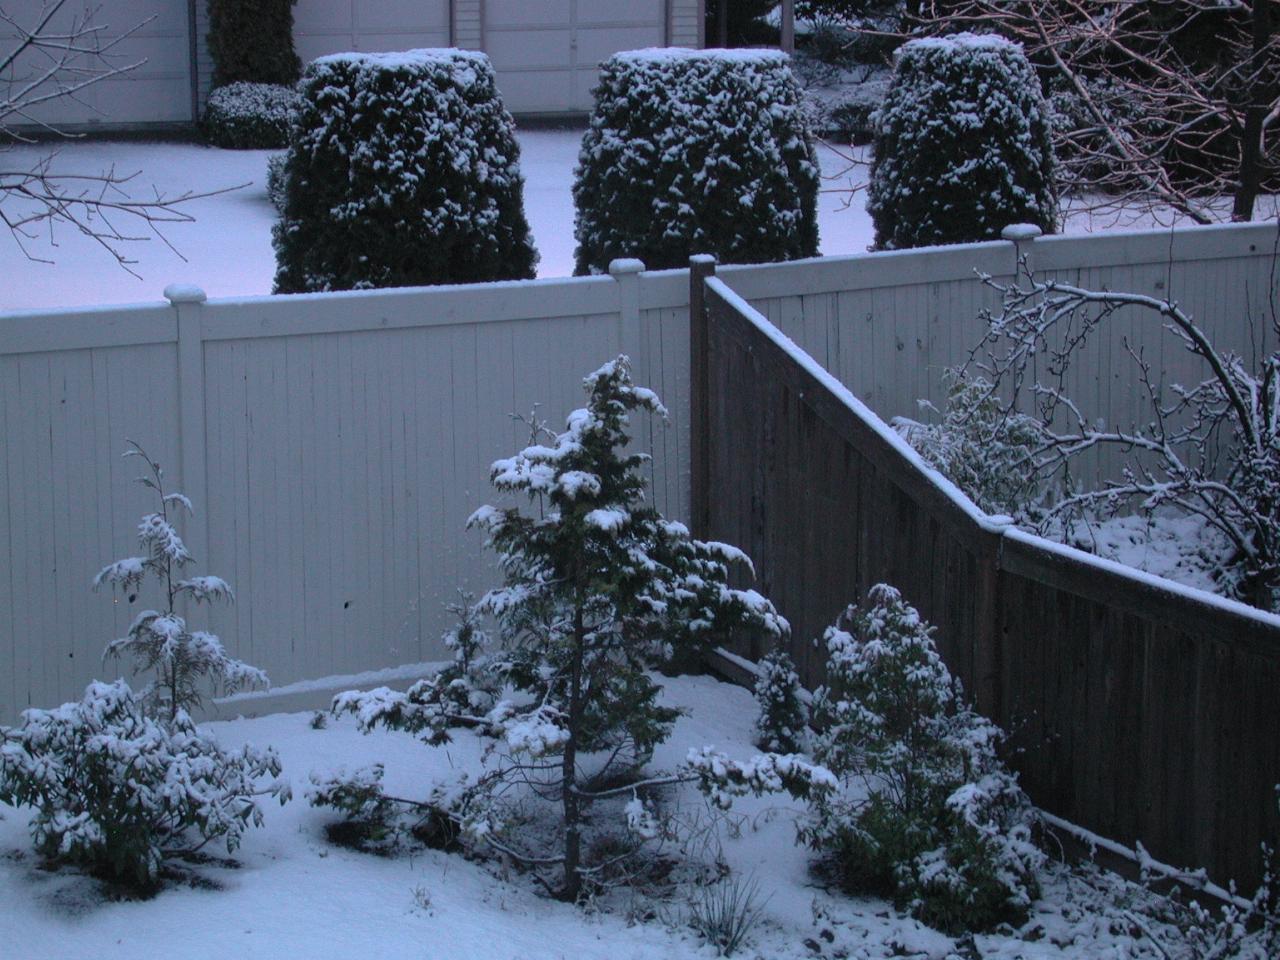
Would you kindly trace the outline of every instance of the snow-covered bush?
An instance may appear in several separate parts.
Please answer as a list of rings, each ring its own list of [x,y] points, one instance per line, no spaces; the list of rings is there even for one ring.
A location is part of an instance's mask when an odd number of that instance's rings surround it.
[[[483,53],[449,49],[380,54],[334,54],[310,63],[298,85],[303,101],[286,161],[284,211],[273,232],[277,261],[275,292],[282,293],[531,278],[537,258],[523,209],[523,184],[513,123],[499,96],[491,63]]]
[[[940,423],[927,424],[905,418],[894,418],[892,425],[927,462],[955,484],[985,513],[1021,517],[1041,498],[1040,479],[1032,468],[1043,437],[1035,419],[1010,409],[993,391],[990,382],[979,375],[967,376],[962,369],[948,369],[942,377],[947,399]],[[923,407],[934,409],[927,401],[920,401]]]
[[[301,98],[291,86],[258,83],[238,82],[212,90],[200,125],[205,141],[214,146],[237,149],[274,149],[288,146],[291,123],[301,104]]]
[[[830,682],[815,694],[815,720],[820,730],[813,758],[842,780],[842,790],[818,794],[802,836],[832,860],[848,888],[888,893],[923,921],[946,931],[987,928],[1022,916],[1038,894],[1037,873],[1044,859],[1032,842],[1033,811],[1023,792],[995,753],[1003,733],[971,710],[937,653],[929,627],[892,586],[873,586],[864,607],[853,607],[824,634]]]
[[[778,638],[787,624],[760,594],[727,586],[731,565],[750,566],[744,554],[728,545],[694,540],[683,525],[666,520],[646,502],[642,469],[647,456],[627,453],[630,413],[641,411],[661,416],[665,413],[655,393],[632,383],[628,359],[620,356],[584,379],[589,404],[569,415],[564,432],[493,464],[490,480],[499,492],[528,500],[529,508],[483,506],[470,518],[498,555],[505,584],[483,596],[478,608],[498,620],[503,649],[490,653],[486,668],[513,691],[479,719],[501,742],[488,767],[448,806],[472,842],[486,844],[532,869],[545,887],[563,900],[576,900],[594,871],[587,859],[593,807],[614,808],[613,823],[626,824],[641,840],[658,834],[644,791],[703,775],[687,772],[645,778],[638,770],[670,733],[678,711],[660,705],[651,668],[681,648],[702,648],[722,641],[731,629],[756,629]],[[428,742],[440,743],[455,711],[451,684],[427,680],[404,695],[387,690],[339,695],[334,710],[355,713],[362,730],[380,725],[425,733]],[[460,631],[454,647],[475,669],[474,634],[465,642]],[[475,710],[470,695],[476,684],[466,684],[468,709]],[[543,805],[539,814],[530,814],[530,803]]]
[[[762,750],[788,754],[801,752],[807,740],[807,712],[800,695],[801,685],[792,660],[783,647],[776,647],[757,664],[757,679],[754,690],[756,700],[760,710],[755,727],[755,743]]]
[[[136,457],[145,462],[148,472],[137,481],[156,493],[158,512],[145,515],[136,529],[143,555],[123,558],[104,567],[93,580],[95,590],[108,584],[134,603],[146,578],[156,579],[161,603],[159,609],[144,608],[136,614],[125,636],[108,643],[103,658],[115,658],[126,654],[135,658],[139,670],[153,672],[154,680],[141,695],[153,714],[170,723],[201,702],[200,684],[206,680],[226,694],[245,686],[268,685],[265,672],[227,655],[218,637],[205,631],[192,631],[175,607],[185,599],[193,605],[235,601],[231,587],[220,577],[209,575],[180,578],[181,570],[194,559],[172,523],[170,511],[192,513],[191,501],[181,493],[165,493],[163,470],[137,443],[123,456]]]
[[[277,779],[281,766],[274,751],[246,747],[228,752],[196,728],[186,709],[200,704],[200,683],[206,679],[228,691],[244,684],[267,683],[263,672],[227,656],[216,635],[190,629],[174,607],[185,600],[195,605],[233,598],[229,585],[216,576],[178,577],[192,557],[170,519],[170,509],[192,511],[185,495],[164,492],[162,469],[135,443],[124,456],[141,458],[149,470],[138,481],[156,493],[159,511],[142,517],[137,534],[144,554],[115,561],[95,576],[94,588],[111,583],[133,604],[149,576],[158,582],[161,609],[144,609],[135,616],[126,636],[108,644],[104,656],[132,655],[155,679],[139,696],[123,681],[90,684],[82,701],[50,710],[25,710],[19,727],[0,730],[0,802],[33,806],[37,811],[30,827],[38,850],[51,859],[78,863],[113,879],[144,888],[155,883],[164,859],[191,851],[216,838],[234,850],[245,827],[263,822],[258,797],[271,794],[284,803],[290,796],[288,783]]]
[[[298,78],[302,65],[294,49],[292,7],[298,0],[207,0],[208,16],[207,46],[214,65],[213,86],[218,87],[241,82],[260,84],[293,84]]]
[[[1009,223],[1034,223],[1050,234],[1055,228],[1057,202],[1048,115],[1035,73],[1019,46],[996,36],[966,34],[911,40],[898,50],[890,92],[874,119],[877,130],[867,205],[875,226],[875,244],[882,250],[995,239]]]
[[[266,190],[268,199],[277,212],[282,214],[284,210],[286,165],[287,155],[283,153],[277,153],[267,157]]]
[[[797,85],[785,55],[775,51],[662,49],[621,52],[603,63],[592,116],[583,140],[574,185],[576,273],[602,272],[615,257],[637,257],[653,269],[685,266],[691,253],[710,253],[728,262],[764,262],[815,256],[818,242],[816,211],[818,168]]]
[[[200,733],[184,710],[165,722],[151,717],[123,680],[89,685],[82,700],[49,710],[28,709],[15,729],[0,729],[0,802],[34,807],[30,828],[37,851],[51,860],[75,863],[105,877],[144,889],[156,883],[165,859],[193,851],[212,840],[220,840],[233,852],[245,828],[263,824],[260,798],[269,794],[284,802],[290,796],[287,784],[277,779],[281,767],[275,752],[246,746],[235,752],[223,750],[212,737]]]

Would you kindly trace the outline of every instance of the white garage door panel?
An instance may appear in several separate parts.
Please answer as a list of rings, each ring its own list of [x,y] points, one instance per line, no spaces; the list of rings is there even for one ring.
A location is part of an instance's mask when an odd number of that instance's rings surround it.
[[[76,84],[86,76],[75,72],[76,68],[96,72],[140,64],[117,78],[100,81],[81,89],[74,99],[63,97],[42,104],[31,118],[35,122],[57,125],[96,125],[191,121],[189,45],[185,5],[168,0],[131,0],[104,4],[91,21],[102,29],[97,36],[104,45],[127,33],[127,37],[114,43],[105,62],[92,57],[79,58],[62,78],[63,84]],[[84,5],[70,2],[46,30],[50,34],[65,33],[84,21]],[[15,76],[19,77],[46,69],[50,62],[44,52],[34,51],[15,64]],[[24,27],[36,26],[31,17],[38,5],[19,3],[17,16]],[[0,31],[0,49],[12,49],[12,31]],[[52,85],[43,87],[39,93],[51,92]]]
[[[592,104],[591,92],[598,79],[598,64],[616,51],[661,45],[664,39],[664,0],[486,0],[484,45],[494,64],[500,89],[513,112],[588,111]]]
[[[184,75],[182,82],[167,78],[145,79],[138,78],[104,81],[99,92],[99,102],[106,114],[103,123],[182,122],[191,120],[191,92]]]
[[[566,67],[570,63],[572,34],[569,30],[541,30],[525,33],[490,32],[485,40],[489,55],[499,72],[532,68],[548,68],[567,72]]]
[[[595,73],[595,68],[599,63],[618,51],[643,48],[659,45],[661,41],[661,29],[653,26],[640,26],[638,27],[615,27],[607,29],[579,29],[578,34],[578,63]]]
[[[356,7],[358,29],[362,32],[389,34],[402,31],[416,33],[443,31],[447,37],[449,22],[447,5],[429,0],[379,0],[371,3],[367,0]]]
[[[514,113],[533,113],[575,110],[571,84],[571,71],[557,71],[505,71],[499,75],[498,84],[506,109]]]
[[[485,4],[485,20],[491,29],[544,25],[568,25],[571,19],[571,0],[537,0],[533,3],[528,0],[488,0]]]
[[[577,22],[580,26],[593,24],[617,22],[635,22],[653,23],[660,28],[662,11],[662,4],[655,2],[634,2],[634,0],[592,0],[588,2],[578,1]]]
[[[398,51],[427,46],[447,46],[449,42],[448,0],[300,0],[294,11],[295,48],[304,62],[328,54],[350,51],[371,52]]]
[[[188,74],[189,56],[188,40],[185,33],[180,37],[169,36],[157,37],[133,36],[122,41],[112,49],[112,60],[122,64],[146,61],[129,74],[134,77],[155,77],[162,76],[187,78]]]
[[[401,32],[382,34],[364,33],[360,35],[360,50],[368,52],[409,50],[414,49],[448,47],[448,34],[446,30],[438,32],[406,33]]]
[[[314,31],[344,29],[350,32],[353,22],[352,0],[299,0],[294,9],[294,28],[295,40],[301,36]]]

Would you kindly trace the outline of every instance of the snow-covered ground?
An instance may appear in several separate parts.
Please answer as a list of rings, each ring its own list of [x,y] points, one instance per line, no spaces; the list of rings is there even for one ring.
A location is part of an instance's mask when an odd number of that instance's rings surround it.
[[[8,960],[223,959],[398,960],[421,957],[444,960],[667,960],[716,956],[686,925],[688,886],[655,903],[618,893],[593,909],[577,909],[541,897],[525,876],[426,848],[387,858],[331,845],[323,829],[336,815],[307,805],[304,795],[310,772],[384,762],[387,792],[424,797],[434,779],[451,779],[476,763],[482,744],[465,732],[447,747],[430,749],[403,733],[359,734],[352,719],[331,720],[326,730],[312,730],[309,713],[207,724],[226,747],[248,741],[277,748],[297,794],[291,804],[266,808],[266,827],[249,831],[234,861],[193,867],[195,883],[171,883],[151,901],[105,899],[97,882],[68,870],[46,871],[29,850],[26,811],[0,805],[0,955]],[[796,808],[786,799],[740,800],[722,832],[723,856],[736,876],[757,881],[764,914],[744,958],[879,957],[1090,958],[1157,957],[1082,876],[1054,866],[1045,878],[1045,896],[1021,930],[976,937],[976,953],[955,953],[959,945],[877,900],[852,898],[824,889],[808,871],[809,853],[793,844]],[[692,745],[712,744],[741,759],[754,752],[747,740],[756,705],[746,690],[702,677],[667,680],[666,702],[689,711],[654,760],[655,767],[674,767]],[[692,792],[681,799],[693,817],[703,802]]]
[[[61,225],[24,242],[29,255],[49,263],[30,261],[9,233],[0,229],[0,310],[158,301],[165,286],[176,281],[198,284],[212,297],[269,294],[275,267],[270,231],[276,215],[264,191],[267,151],[235,151],[181,143],[78,141],[58,146],[53,171],[97,174],[112,169],[118,174],[138,174],[128,187],[135,198],[245,186],[182,206],[195,222],[168,224],[164,232],[176,253],[156,236],[123,246],[139,279],[124,270],[92,240]],[[574,241],[571,185],[582,129],[537,129],[518,132],[526,181],[525,208],[541,258],[539,277],[558,277],[572,274]],[[820,251],[825,255],[865,252],[874,233],[863,193],[849,198],[850,182],[865,179],[865,167],[848,174],[848,152],[821,146],[820,155],[825,180],[819,202]],[[13,147],[2,155],[5,169],[28,169],[55,148],[47,144]],[[1067,232],[1134,226],[1131,217],[1094,223],[1088,216],[1070,219]],[[123,231],[137,232],[140,226],[121,219],[116,225]],[[864,149],[852,153],[865,159]]]

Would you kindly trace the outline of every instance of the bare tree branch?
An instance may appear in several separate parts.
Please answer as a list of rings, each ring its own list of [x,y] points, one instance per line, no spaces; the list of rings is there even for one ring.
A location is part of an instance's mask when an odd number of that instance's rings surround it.
[[[149,18],[118,32],[101,20],[102,6],[79,6],[71,0],[40,0],[35,10],[24,8],[14,15],[0,5],[0,27],[14,36],[7,48],[0,48],[0,220],[29,261],[47,263],[52,261],[33,252],[32,243],[43,234],[54,247],[57,229],[68,229],[87,237],[128,272],[136,276],[128,246],[155,238],[181,257],[163,231],[167,225],[194,221],[184,204],[237,189],[244,185],[166,195],[153,188],[151,197],[137,198],[128,191],[139,172],[119,173],[113,167],[99,172],[64,172],[54,169],[55,151],[27,169],[3,166],[3,151],[15,143],[31,143],[40,135],[71,139],[78,137],[47,117],[48,108],[62,99],[84,104],[81,95],[92,86],[128,73],[146,62],[121,55],[122,44],[155,18]]]

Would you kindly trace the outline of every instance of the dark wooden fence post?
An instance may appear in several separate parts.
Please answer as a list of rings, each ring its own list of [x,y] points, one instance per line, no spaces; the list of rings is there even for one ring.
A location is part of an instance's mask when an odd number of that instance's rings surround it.
[[[690,450],[691,480],[691,528],[694,536],[703,540],[709,536],[710,454],[708,372],[708,321],[705,302],[705,280],[715,275],[715,256],[700,253],[690,257],[689,275],[690,287],[690,362],[691,445]]]

